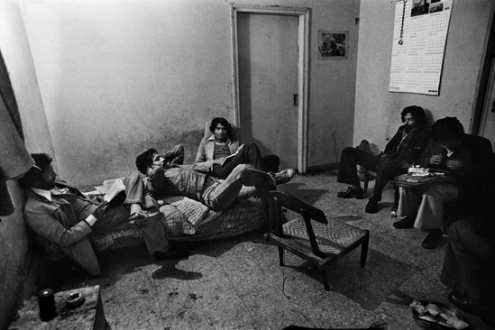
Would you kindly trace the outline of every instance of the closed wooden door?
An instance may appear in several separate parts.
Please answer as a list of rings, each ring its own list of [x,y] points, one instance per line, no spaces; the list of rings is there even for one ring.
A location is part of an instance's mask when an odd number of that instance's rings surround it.
[[[262,155],[275,154],[281,158],[281,168],[292,167],[297,168],[298,154],[297,155],[298,95],[298,27],[299,21],[297,16],[253,13],[239,13],[237,17],[239,78],[239,95],[240,123],[243,142],[256,142],[262,151]]]

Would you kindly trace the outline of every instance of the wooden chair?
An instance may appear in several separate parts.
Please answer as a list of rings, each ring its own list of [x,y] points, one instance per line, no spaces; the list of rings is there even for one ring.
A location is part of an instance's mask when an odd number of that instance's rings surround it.
[[[369,230],[365,230],[337,221],[327,219],[323,211],[304,202],[293,196],[283,192],[275,191],[269,191],[267,195],[269,203],[269,231],[266,235],[267,240],[278,247],[280,266],[284,265],[283,255],[286,250],[308,261],[319,269],[325,290],[329,290],[326,274],[324,268],[330,265],[361,245],[361,267],[365,267],[369,242]],[[288,222],[280,208],[286,208],[297,213],[302,216]]]

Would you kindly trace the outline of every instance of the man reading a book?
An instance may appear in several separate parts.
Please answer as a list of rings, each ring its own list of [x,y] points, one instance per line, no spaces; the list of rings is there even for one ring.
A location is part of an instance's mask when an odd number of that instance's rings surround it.
[[[470,215],[477,211],[474,205],[479,205],[478,201],[485,198],[486,192],[495,183],[493,179],[495,166],[495,158],[490,141],[482,137],[466,134],[463,126],[456,117],[446,117],[435,122],[432,128],[432,136],[427,147],[416,163],[433,171],[439,171],[454,178],[455,183],[434,183],[411,188],[399,187],[399,195],[398,216],[406,217],[393,224],[396,229],[416,228],[430,231],[422,244],[423,247],[429,249],[435,248],[440,242],[443,236],[442,230],[444,211],[444,203],[448,201],[457,201],[456,206],[457,216]]]
[[[216,117],[211,122],[209,129],[212,135],[206,135],[202,140],[199,145],[194,165],[194,169],[207,173],[219,179],[226,179],[236,166],[243,164],[249,164],[253,165],[255,169],[267,172],[274,177],[276,184],[282,184],[291,180],[295,175],[294,169],[288,169],[278,172],[280,158],[275,155],[270,155],[262,157],[259,147],[254,143],[248,143],[240,146],[239,141],[233,133],[232,125],[224,118],[220,117]]]
[[[26,191],[26,200],[24,208],[24,214],[27,224],[42,238],[58,245],[64,253],[75,260],[89,273],[96,276],[101,274],[98,262],[91,245],[90,240],[93,235],[103,234],[129,221],[134,221],[141,231],[146,243],[150,255],[159,260],[184,258],[188,255],[187,251],[174,249],[169,246],[165,234],[165,229],[160,221],[162,217],[161,213],[149,211],[156,207],[153,199],[146,195],[144,184],[137,173],[132,173],[123,180],[124,190],[117,193],[113,199],[102,202],[91,199],[82,194],[78,189],[57,181],[57,176],[51,164],[52,158],[46,154],[31,154],[35,164],[19,181]]]
[[[267,173],[256,169],[250,164],[240,164],[235,167],[225,180],[215,178],[215,177],[194,170],[189,166],[184,166],[173,164],[169,165],[165,164],[163,155],[159,154],[156,149],[151,148],[137,156],[136,161],[136,165],[139,171],[146,175],[148,181],[146,187],[155,199],[159,199],[168,196],[180,195],[188,197],[207,205],[211,209],[215,211],[220,211],[225,209],[236,199],[240,192],[243,185],[246,186],[254,187],[259,194],[263,194],[269,189],[275,189],[275,180]]]

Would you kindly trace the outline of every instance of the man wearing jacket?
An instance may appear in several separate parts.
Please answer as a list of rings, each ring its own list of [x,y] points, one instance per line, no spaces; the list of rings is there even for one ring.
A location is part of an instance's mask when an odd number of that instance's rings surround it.
[[[401,113],[402,120],[405,124],[399,127],[398,131],[386,146],[385,151],[377,156],[371,154],[356,148],[348,147],[342,151],[339,174],[337,181],[343,183],[349,184],[348,190],[344,192],[339,192],[337,197],[344,198],[348,198],[355,197],[359,199],[364,198],[364,193],[361,187],[359,177],[355,166],[360,165],[369,170],[377,172],[376,180],[373,193],[369,200],[365,210],[368,213],[376,213],[378,210],[378,203],[381,199],[382,191],[389,180],[390,180],[401,174],[407,173],[407,169],[413,164],[423,151],[428,141],[430,135],[430,131],[426,124],[425,112],[420,106],[407,106]]]
[[[442,233],[444,210],[444,203],[448,201],[456,201],[456,207],[457,215],[472,215],[479,210],[487,207],[494,202],[487,200],[485,196],[491,196],[490,188],[495,185],[493,172],[495,168],[495,158],[490,141],[485,138],[464,133],[464,127],[456,117],[446,117],[435,122],[432,128],[432,138],[424,152],[417,161],[423,167],[447,172],[455,181],[454,183],[434,184],[423,187],[409,188],[399,187],[399,195],[398,216],[405,216],[405,218],[395,223],[394,227],[398,229],[416,228],[430,232],[421,245],[428,249],[435,248],[442,239]],[[479,204],[480,199],[486,202]],[[419,198],[420,204],[416,203]]]
[[[199,145],[194,165],[194,169],[211,175],[220,179],[226,179],[236,166],[242,164],[249,164],[253,165],[255,169],[266,172],[273,176],[277,185],[286,183],[292,179],[295,175],[294,169],[288,169],[278,172],[280,158],[275,155],[270,155],[262,157],[259,147],[254,143],[248,143],[240,146],[239,141],[233,131],[232,125],[224,118],[220,117],[216,117],[211,122],[209,129],[212,135],[206,135],[202,140]]]
[[[27,198],[24,207],[24,214],[27,224],[42,238],[58,245],[65,254],[72,258],[91,274],[97,276],[101,274],[98,262],[91,245],[90,240],[93,235],[103,234],[131,220],[136,221],[145,240],[149,253],[158,260],[183,258],[188,255],[187,251],[170,248],[165,235],[165,229],[160,220],[160,214],[143,210],[153,208],[155,204],[151,198],[146,194],[143,182],[137,173],[132,173],[123,180],[125,191],[120,193],[111,201],[102,203],[88,198],[76,188],[56,181],[57,176],[51,164],[52,160],[47,154],[31,154],[36,164],[24,176],[20,181],[21,185],[25,188]]]

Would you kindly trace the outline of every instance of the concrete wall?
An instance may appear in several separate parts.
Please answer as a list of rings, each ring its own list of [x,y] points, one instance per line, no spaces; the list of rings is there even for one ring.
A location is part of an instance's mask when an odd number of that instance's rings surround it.
[[[394,134],[400,124],[400,111],[406,106],[414,104],[419,105],[430,111],[434,120],[449,116],[457,116],[465,127],[466,131],[470,131],[474,113],[480,75],[480,69],[484,59],[486,40],[495,3],[491,0],[454,0],[445,52],[440,92],[440,96],[429,96],[416,94],[388,92],[396,0],[362,0],[357,73],[355,116],[354,123],[354,146],[365,138],[376,144],[383,150],[388,138]]]
[[[91,1],[77,0],[55,1],[21,0],[31,48],[61,177],[73,183],[95,184],[104,179],[123,175],[134,169],[134,157],[145,148],[152,147],[162,150],[179,142],[186,145],[186,161],[192,161],[201,137],[204,122],[215,116],[223,116],[232,121],[234,117],[232,94],[232,47],[230,2],[222,0],[121,0]],[[236,4],[312,7],[310,109],[309,166],[338,162],[339,155],[332,150],[351,144],[353,132],[345,128],[353,119],[358,31],[355,18],[359,16],[359,2],[355,0],[313,1],[307,0],[236,1]],[[317,30],[349,31],[350,54],[348,60],[322,61],[317,59]]]

